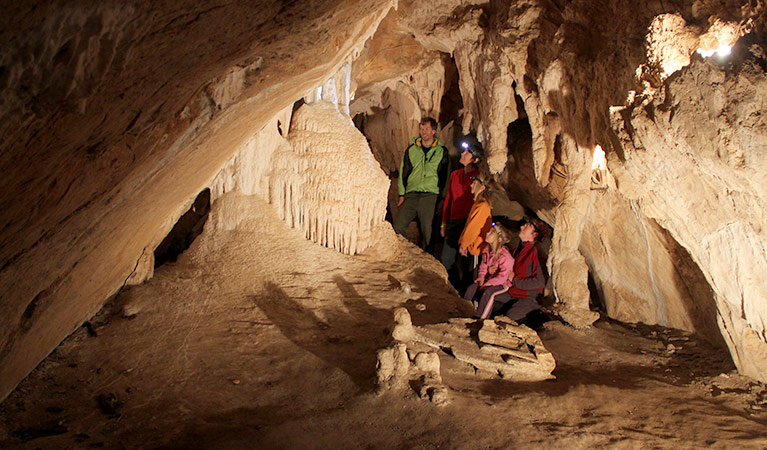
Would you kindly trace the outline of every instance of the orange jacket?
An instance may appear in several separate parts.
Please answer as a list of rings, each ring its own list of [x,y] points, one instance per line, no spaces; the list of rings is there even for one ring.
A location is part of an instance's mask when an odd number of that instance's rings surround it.
[[[471,208],[465,227],[459,239],[459,243],[460,247],[466,247],[471,255],[479,255],[482,247],[485,242],[485,237],[491,226],[492,221],[491,216],[491,206],[486,200],[482,199],[474,203]]]

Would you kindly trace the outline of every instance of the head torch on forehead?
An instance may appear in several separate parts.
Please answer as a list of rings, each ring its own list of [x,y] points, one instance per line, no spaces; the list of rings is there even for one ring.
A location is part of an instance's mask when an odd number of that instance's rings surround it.
[[[486,183],[481,179],[478,176],[474,175],[476,176],[471,176],[471,180],[473,180],[479,182],[479,183],[487,188],[488,187]]]
[[[536,233],[539,232],[538,228],[534,222],[528,218],[524,218],[521,223],[520,227],[522,227],[526,225],[530,225]]]
[[[507,244],[508,242],[499,228],[496,223],[497,222],[492,222],[491,225],[492,227],[496,232],[501,240],[502,244]]]
[[[475,145],[467,141],[462,141],[461,144],[462,149],[469,152],[473,157],[481,160],[482,158],[481,150]]]

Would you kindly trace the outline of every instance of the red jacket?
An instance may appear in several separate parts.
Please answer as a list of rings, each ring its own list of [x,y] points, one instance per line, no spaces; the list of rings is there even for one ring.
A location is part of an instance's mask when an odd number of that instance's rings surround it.
[[[529,298],[536,299],[538,295],[543,293],[547,279],[545,268],[541,267],[538,252],[534,242],[520,242],[512,253],[514,260],[514,278],[508,292],[512,298]]]
[[[471,192],[472,176],[478,175],[478,170],[474,167],[467,173],[465,166],[452,172],[449,180],[443,208],[442,218],[442,222],[446,222],[452,220],[461,220],[467,218],[473,203],[473,196]]]

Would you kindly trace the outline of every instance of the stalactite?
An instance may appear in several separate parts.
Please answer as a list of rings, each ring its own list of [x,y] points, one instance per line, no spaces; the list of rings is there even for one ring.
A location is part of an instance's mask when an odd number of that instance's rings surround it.
[[[290,144],[274,155],[270,180],[270,201],[276,208],[280,216],[292,227],[301,229],[309,240],[348,254],[356,254],[371,245],[373,228],[384,220],[389,181],[372,156],[364,136],[355,128],[349,117],[339,111],[335,103],[322,101],[303,106],[295,113],[288,138]]]

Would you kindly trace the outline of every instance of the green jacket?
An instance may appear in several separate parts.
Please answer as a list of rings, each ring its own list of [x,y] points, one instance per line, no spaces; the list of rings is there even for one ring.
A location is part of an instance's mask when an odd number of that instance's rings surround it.
[[[449,170],[449,153],[440,139],[436,138],[433,145],[426,154],[423,149],[420,137],[414,137],[411,144],[404,153],[400,168],[400,174],[398,182],[398,191],[400,196],[413,192],[421,192],[445,195]]]

